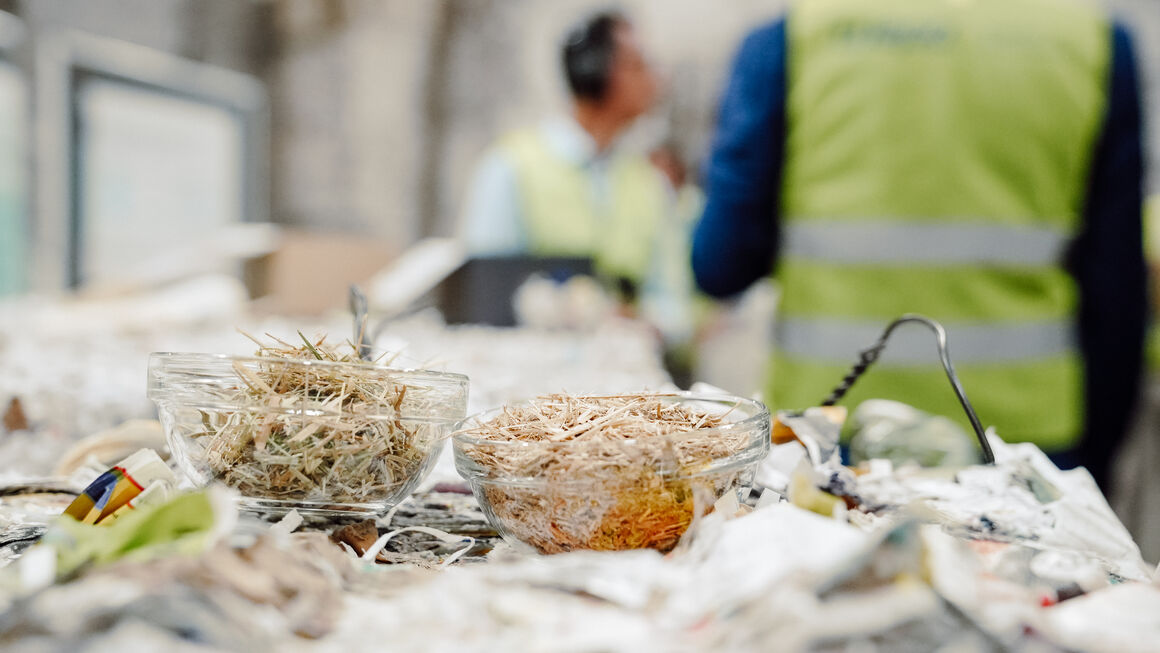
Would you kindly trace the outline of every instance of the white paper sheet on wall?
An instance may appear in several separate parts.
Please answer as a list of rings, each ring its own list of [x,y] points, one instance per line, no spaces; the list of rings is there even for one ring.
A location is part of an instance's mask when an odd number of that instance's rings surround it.
[[[240,117],[226,108],[127,83],[98,79],[83,80],[77,96],[78,144],[79,282],[83,284],[119,284],[150,281],[159,274],[170,276],[173,250],[196,249],[199,242],[212,241],[223,228],[243,220],[243,127]]]

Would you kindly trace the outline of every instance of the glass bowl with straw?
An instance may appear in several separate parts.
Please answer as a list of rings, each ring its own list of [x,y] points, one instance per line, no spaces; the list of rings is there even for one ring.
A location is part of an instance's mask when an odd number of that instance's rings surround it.
[[[456,469],[467,480],[490,523],[512,546],[528,552],[555,553],[576,550],[673,549],[696,516],[704,514],[726,493],[735,492],[740,500],[751,486],[758,465],[769,451],[770,415],[763,403],[730,395],[646,394],[626,395],[551,395],[494,409],[466,418],[452,435]]]
[[[450,431],[465,415],[469,380],[463,375],[419,369],[398,369],[360,359],[357,348],[346,354],[320,340],[313,342],[303,337],[304,347],[283,342],[261,347],[255,357],[196,353],[153,353],[149,361],[148,397],[156,403],[173,457],[190,482],[201,487],[217,480],[239,491],[243,508],[278,513],[293,509],[312,514],[380,514],[407,497],[430,471]]]

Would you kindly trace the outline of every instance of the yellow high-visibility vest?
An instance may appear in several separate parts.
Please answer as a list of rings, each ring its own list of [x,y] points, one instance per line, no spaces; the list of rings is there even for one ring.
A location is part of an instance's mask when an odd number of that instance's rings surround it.
[[[603,194],[593,187],[592,178],[581,168],[552,151],[541,130],[531,129],[511,133],[502,139],[500,146],[514,164],[522,218],[532,254],[543,256],[572,256],[592,258],[598,273],[611,278],[622,277],[639,284],[648,272],[657,232],[666,210],[666,191],[659,173],[642,155],[615,154],[609,162],[608,181],[610,187]]]
[[[788,15],[787,130],[782,202],[782,254],[776,273],[782,292],[770,391],[772,406],[795,409],[818,403],[892,318],[911,311],[935,318],[948,327],[952,359],[981,420],[1007,439],[1033,442],[1048,451],[1067,449],[1082,435],[1083,364],[1077,350],[1077,288],[1062,266],[1066,249],[1080,226],[1092,155],[1105,111],[1111,25],[1097,9],[1067,0],[803,0]],[[922,330],[894,335],[881,360],[852,390],[849,404],[871,397],[895,398],[934,413],[965,420],[939,365],[932,335]]]

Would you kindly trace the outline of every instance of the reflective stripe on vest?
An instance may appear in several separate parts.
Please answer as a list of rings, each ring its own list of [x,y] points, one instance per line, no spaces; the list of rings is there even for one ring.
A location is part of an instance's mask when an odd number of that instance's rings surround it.
[[[800,408],[820,402],[892,318],[907,312],[923,313],[948,327],[951,356],[981,419],[1008,439],[1033,441],[1049,451],[1072,446],[1082,427],[1082,365],[1073,339],[1078,290],[1061,262],[1080,224],[1091,157],[1104,115],[1110,28],[1098,10],[1070,0],[806,0],[794,4],[787,20],[788,53],[785,156],[780,210],[783,240],[777,275],[782,291],[769,398],[773,408]],[[898,332],[887,345],[882,360],[856,384],[846,403],[881,395],[966,422],[942,374],[930,334]]]
[[[1073,407],[1082,402],[1082,365],[1075,357],[1061,356],[1014,364],[984,365],[955,362],[955,369],[980,419],[986,425],[993,425],[1004,439],[1018,434],[1020,440],[1033,441],[1047,452],[1066,449],[1073,444],[1077,415]],[[907,402],[933,414],[945,415],[957,421],[969,432],[969,425],[941,368],[928,366],[904,366],[879,364],[872,367],[853,387],[842,403],[852,407],[869,398],[888,398]],[[771,372],[785,406],[812,406],[823,400],[850,369],[853,362],[828,363],[794,357],[782,352],[775,352]],[[1050,397],[1049,403],[1039,404],[1043,397]],[[952,356],[958,357],[951,342]]]
[[[1068,319],[1030,323],[977,325],[947,324],[949,351],[954,362],[969,364],[990,364],[1056,357],[1070,354],[1075,348],[1074,323]],[[826,363],[851,364],[857,361],[857,354],[874,343],[884,328],[880,322],[850,323],[828,320],[789,318],[779,321],[776,327],[776,344],[785,354]],[[894,333],[880,359],[883,365],[929,366],[939,353],[929,330],[904,325]]]
[[[590,173],[554,153],[539,129],[514,132],[500,142],[516,170],[521,212],[532,254],[546,256],[573,256],[592,257],[600,274],[619,276],[640,283],[647,273],[657,230],[665,214],[667,198],[661,177],[643,156],[628,154],[615,154],[609,164],[606,204],[600,204]]]
[[[1053,226],[1030,226],[999,224],[959,219],[931,223],[894,221],[881,219],[851,221],[797,220],[790,218],[784,231],[783,254],[787,256],[834,263],[921,264],[1004,264],[1024,266],[1059,265],[1071,235]]]

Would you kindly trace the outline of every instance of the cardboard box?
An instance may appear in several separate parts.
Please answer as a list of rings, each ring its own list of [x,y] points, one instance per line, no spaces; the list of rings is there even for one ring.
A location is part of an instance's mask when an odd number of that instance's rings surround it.
[[[330,310],[343,310],[348,306],[349,286],[355,284],[365,287],[373,275],[392,261],[400,252],[400,247],[385,240],[359,235],[287,229],[282,233],[282,242],[274,253],[251,260],[246,267],[245,280],[258,310],[271,313],[293,315],[318,315]]]

